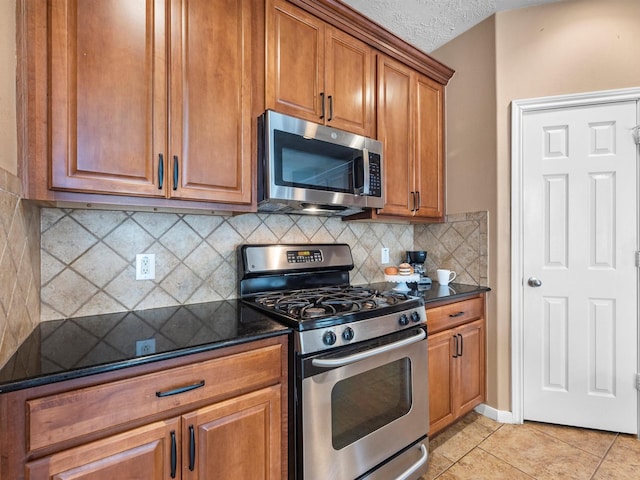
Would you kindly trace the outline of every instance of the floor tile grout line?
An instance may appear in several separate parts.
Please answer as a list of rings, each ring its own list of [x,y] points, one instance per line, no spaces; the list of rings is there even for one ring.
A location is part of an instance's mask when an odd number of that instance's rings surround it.
[[[568,442],[545,431],[536,427],[533,423],[527,423],[538,432],[550,438],[558,441],[570,447],[575,448],[581,451],[597,458],[603,459],[604,457],[600,455],[587,450],[577,445]],[[592,429],[581,427],[574,427],[563,425],[557,425],[560,426],[577,429],[596,431],[600,432],[600,431]],[[606,432],[614,434],[614,439],[609,446],[606,451],[605,456],[608,452],[619,433],[613,432]]]
[[[463,455],[461,457],[454,461],[434,478],[433,480],[436,480],[458,463],[477,448],[479,448],[487,453],[490,453],[483,449],[479,446],[490,437],[504,426],[504,424],[499,424],[497,428],[489,433],[486,437],[482,438],[477,444],[470,449]],[[498,457],[493,456],[497,459]]]
[[[505,463],[511,467],[517,470],[533,480],[537,479],[538,478],[526,472],[517,466],[509,462],[486,450],[479,445],[475,448],[477,448],[501,462]]]
[[[620,435],[619,433],[615,433],[613,441],[612,441],[596,467],[593,472],[589,480],[593,480],[595,476],[606,459],[606,458],[613,447],[613,446],[619,437]]]

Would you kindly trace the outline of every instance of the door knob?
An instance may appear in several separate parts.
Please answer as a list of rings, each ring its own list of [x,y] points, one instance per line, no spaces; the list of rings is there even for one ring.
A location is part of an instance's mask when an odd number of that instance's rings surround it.
[[[532,287],[539,287],[542,285],[542,281],[533,276],[528,279],[528,285]]]

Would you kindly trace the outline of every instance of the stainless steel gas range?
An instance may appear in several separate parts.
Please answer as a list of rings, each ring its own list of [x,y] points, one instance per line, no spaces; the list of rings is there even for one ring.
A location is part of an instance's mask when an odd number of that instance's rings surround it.
[[[428,454],[428,370],[426,316],[423,300],[403,293],[349,285],[349,271],[354,267],[350,248],[347,244],[280,244],[276,245],[241,245],[238,249],[239,291],[243,301],[294,328],[294,357],[291,365],[293,392],[291,444],[291,478],[299,480],[416,480],[426,471]]]

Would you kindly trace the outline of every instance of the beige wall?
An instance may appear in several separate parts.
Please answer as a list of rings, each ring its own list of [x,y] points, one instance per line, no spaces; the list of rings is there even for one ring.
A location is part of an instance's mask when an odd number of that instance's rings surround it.
[[[16,90],[15,86],[16,56],[16,29],[15,12],[16,4],[15,0],[0,0],[0,66],[0,114],[0,167],[16,176],[17,170],[17,142],[16,119]]]
[[[489,206],[489,284],[494,290],[491,295],[489,334],[488,404],[500,410],[510,410],[510,187],[510,102],[518,99],[640,86],[640,62],[637,54],[640,43],[640,3],[636,0],[569,0],[557,3],[496,14],[493,20],[487,21],[434,52],[434,56],[457,71],[447,95],[449,100],[447,108],[449,135],[447,145],[449,156],[456,159],[448,170],[447,183],[448,209],[473,211]],[[478,77],[481,81],[478,96],[486,95],[495,103],[487,108],[486,114],[475,116],[479,108],[479,100],[469,96],[459,102],[452,100],[459,90],[473,85]],[[493,130],[495,141],[495,157],[491,157],[491,146],[482,144],[480,154],[474,150],[479,146],[476,138],[461,133],[479,127],[490,135]],[[480,178],[491,177],[488,192],[479,181],[477,189],[469,188],[468,173],[463,172],[465,165]],[[486,86],[487,77],[478,75],[479,60],[486,62],[486,71],[495,70],[495,83]],[[482,60],[472,55],[472,50],[483,55]],[[487,125],[478,121],[478,117],[487,120]]]
[[[496,285],[497,256],[493,255],[491,245],[496,245],[497,219],[495,214],[497,207],[496,170],[496,129],[495,18],[491,17],[438,50],[433,54],[456,71],[446,90],[447,132],[446,182],[447,186],[446,210],[448,215],[479,210],[488,211],[488,277],[485,284],[499,291]],[[499,325],[497,321],[496,300],[499,296],[491,292],[487,298],[488,317],[487,328],[487,387],[488,394],[487,403],[494,406],[498,404],[499,388],[505,383],[499,381],[499,365],[509,364],[504,351],[498,343]]]

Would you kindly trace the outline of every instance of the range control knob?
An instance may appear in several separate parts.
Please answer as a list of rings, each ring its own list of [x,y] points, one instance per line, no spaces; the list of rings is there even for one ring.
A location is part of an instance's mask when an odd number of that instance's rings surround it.
[[[323,335],[322,340],[325,345],[331,345],[335,344],[336,340],[336,336],[334,332],[330,330],[327,330]]]
[[[405,326],[409,324],[409,319],[406,314],[402,314],[399,318],[399,323],[401,326]]]
[[[419,322],[420,322],[421,318],[418,312],[417,311],[413,311],[411,314],[411,320],[416,323]]]
[[[351,341],[354,337],[354,332],[352,328],[351,327],[347,327],[343,332],[342,334],[342,338],[346,341]]]

